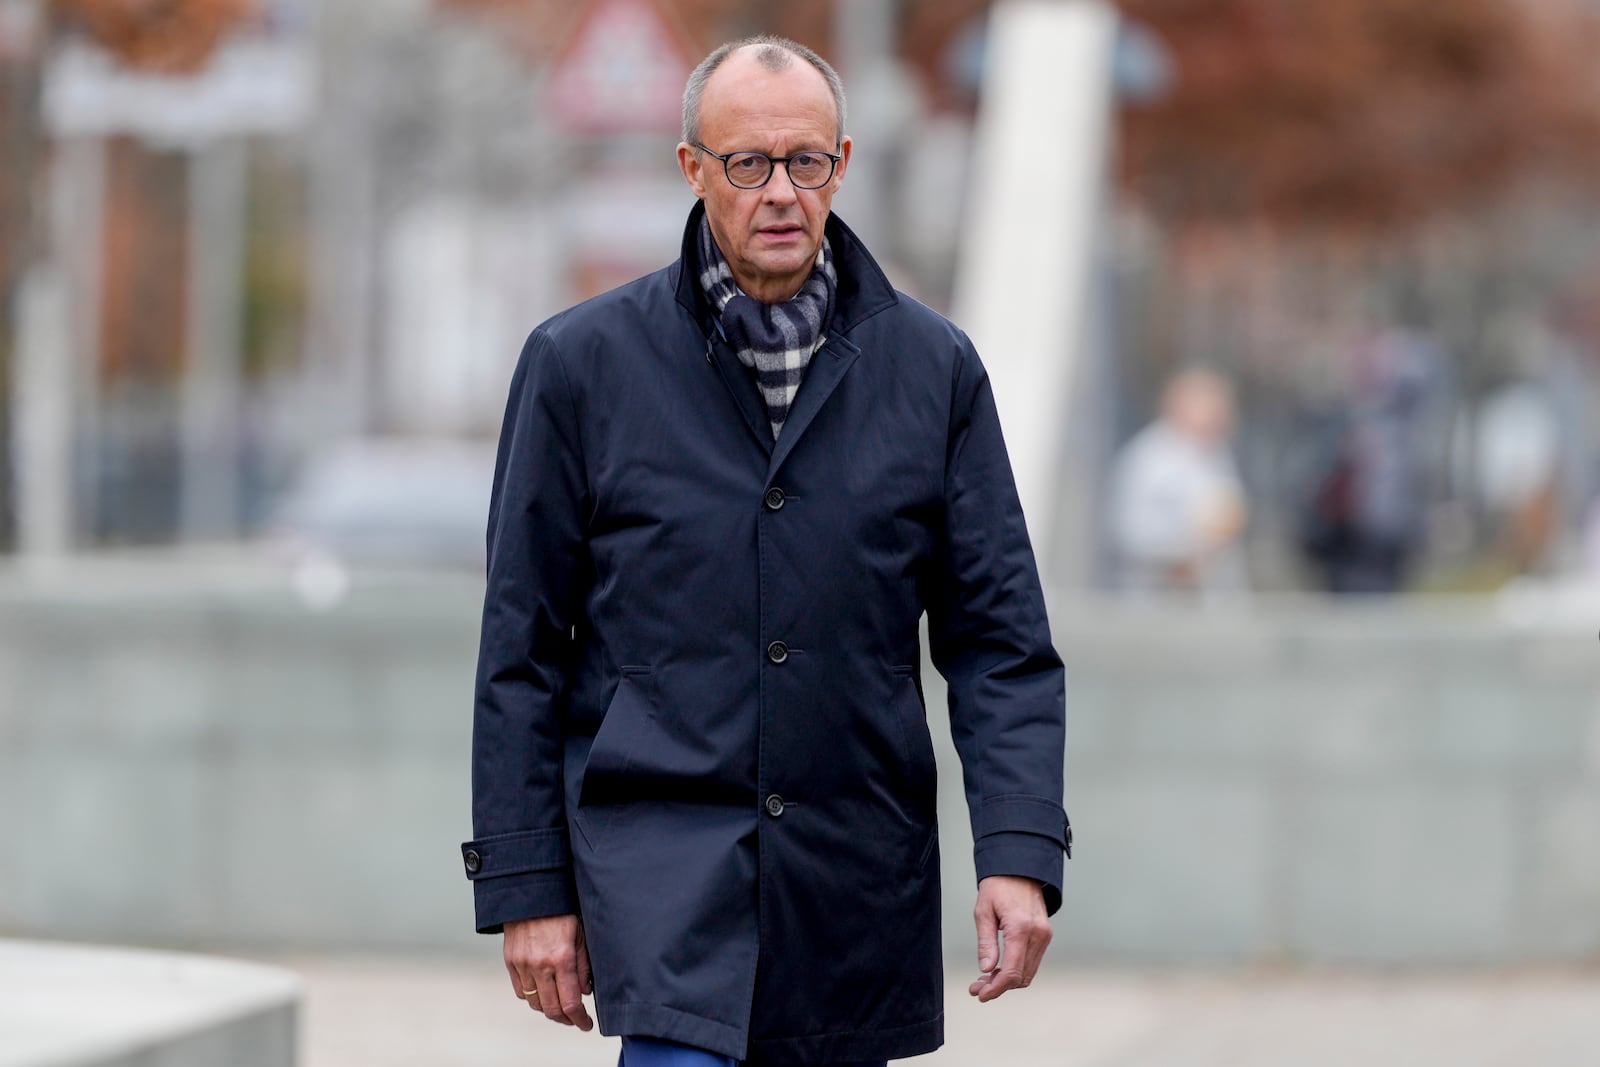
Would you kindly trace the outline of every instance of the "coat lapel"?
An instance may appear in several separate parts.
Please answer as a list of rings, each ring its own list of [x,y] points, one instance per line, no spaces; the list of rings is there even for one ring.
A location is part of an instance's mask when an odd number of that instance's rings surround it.
[[[746,423],[766,453],[770,456],[774,446],[770,420],[758,387],[750,371],[741,364],[733,350],[714,333],[707,343],[707,354],[731,394]]]
[[[710,334],[706,353],[726,385],[748,427],[770,458],[769,477],[774,475],[861,352],[846,336],[859,323],[894,305],[898,298],[886,277],[856,236],[835,216],[829,215],[826,232],[835,252],[838,277],[834,315],[824,344],[812,359],[775,445],[766,406],[753,377],[717,333],[694,273],[699,224],[704,212],[704,202],[697,202],[687,219],[673,283],[677,302]]]
[[[776,472],[859,355],[861,350],[840,333],[829,333],[818,351],[813,355],[783,426],[771,458],[769,477]]]

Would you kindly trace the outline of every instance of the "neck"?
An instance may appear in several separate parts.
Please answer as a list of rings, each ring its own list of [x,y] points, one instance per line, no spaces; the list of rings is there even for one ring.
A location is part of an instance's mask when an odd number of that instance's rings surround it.
[[[788,301],[796,295],[809,277],[811,272],[810,266],[797,276],[778,279],[766,278],[757,279],[744,276],[730,264],[730,269],[737,285],[746,295],[759,302],[767,304],[774,304]]]

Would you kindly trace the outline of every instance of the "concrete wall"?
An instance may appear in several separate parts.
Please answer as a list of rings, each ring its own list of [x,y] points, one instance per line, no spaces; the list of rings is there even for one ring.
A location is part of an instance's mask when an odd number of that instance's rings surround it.
[[[1600,959],[1600,644],[1581,618],[1511,621],[1483,602],[1344,608],[1298,601],[1224,613],[1119,607],[1055,597],[1053,620],[1069,669],[1068,806],[1078,837],[1055,951],[1083,960],[1453,962]],[[311,611],[275,576],[91,567],[48,581],[0,580],[0,933],[264,948],[478,949],[456,844],[470,835],[467,766],[479,585],[468,578],[361,584],[333,611]],[[939,722],[948,940],[953,962],[970,958],[971,861],[949,733]],[[930,707],[942,708],[942,690],[929,678]]]
[[[1066,610],[1060,642],[1070,661],[1069,800],[1079,841],[1062,939],[1078,954],[1146,959],[1277,959],[1398,963],[1600,958],[1600,650],[1593,622],[1553,619],[1534,625],[1514,625],[1485,606],[1432,605],[1399,612],[1376,606],[1342,610],[1305,603],[1231,616]]]

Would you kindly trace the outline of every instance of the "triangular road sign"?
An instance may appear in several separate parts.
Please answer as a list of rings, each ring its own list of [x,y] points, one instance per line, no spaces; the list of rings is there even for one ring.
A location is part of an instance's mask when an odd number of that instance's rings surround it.
[[[683,86],[694,65],[686,45],[655,0],[590,0],[555,65],[546,91],[557,123],[572,133],[670,132],[679,129]]]

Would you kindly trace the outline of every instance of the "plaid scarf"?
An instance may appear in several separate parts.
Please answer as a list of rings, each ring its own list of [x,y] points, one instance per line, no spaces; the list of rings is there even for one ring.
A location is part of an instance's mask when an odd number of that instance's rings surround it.
[[[722,331],[742,363],[755,371],[757,384],[767,407],[774,439],[778,438],[809,361],[823,339],[822,329],[831,315],[837,280],[827,240],[822,241],[814,268],[795,296],[782,303],[764,304],[740,291],[706,221],[702,217],[699,239],[700,261],[700,283],[720,319]]]

